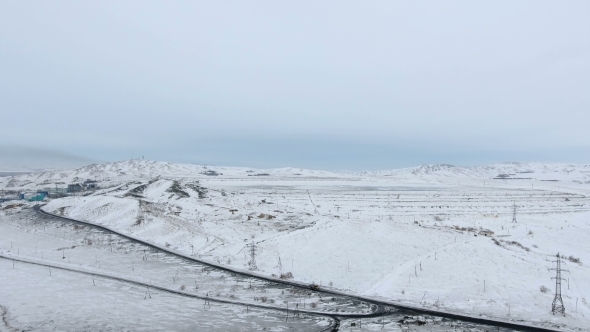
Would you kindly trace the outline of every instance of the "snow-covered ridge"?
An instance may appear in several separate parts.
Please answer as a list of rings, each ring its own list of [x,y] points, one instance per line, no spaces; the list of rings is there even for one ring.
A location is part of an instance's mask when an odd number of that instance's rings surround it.
[[[73,169],[41,172],[5,177],[0,177],[0,189],[10,190],[21,189],[34,189],[62,187],[72,183],[80,183],[88,180],[99,181],[104,187],[132,181],[153,179],[160,177],[164,178],[215,179],[248,179],[248,180],[273,178],[314,179],[356,179],[389,178],[396,181],[443,182],[454,179],[476,179],[515,180],[558,181],[582,184],[590,184],[590,164],[542,163],[505,163],[483,166],[467,167],[444,164],[424,165],[399,169],[351,173],[304,169],[291,167],[268,169],[260,169],[241,167],[230,167],[175,163],[144,160],[128,160],[118,162],[95,164]]]
[[[151,179],[159,177],[170,178],[191,178],[200,179],[223,178],[247,178],[282,177],[324,177],[331,178],[344,176],[333,172],[295,168],[258,169],[238,167],[230,167],[175,163],[144,160],[128,160],[124,161],[89,165],[73,169],[32,173],[3,178],[0,178],[0,188],[7,189],[37,189],[56,186],[62,187],[68,184],[84,182],[86,180],[93,180],[106,185],[126,182],[130,181]]]
[[[513,162],[511,163],[503,163],[484,166],[465,167],[445,164],[427,165],[398,169],[356,173],[359,175],[382,177],[397,177],[401,178],[416,177],[429,177],[433,178],[440,177],[458,177],[481,178],[492,179],[496,178],[515,179],[524,179],[570,181],[585,183],[590,183],[590,164],[542,163],[523,163]]]

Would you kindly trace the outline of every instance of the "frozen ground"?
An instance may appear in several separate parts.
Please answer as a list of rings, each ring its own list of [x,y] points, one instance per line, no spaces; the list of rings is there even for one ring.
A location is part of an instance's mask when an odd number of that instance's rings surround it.
[[[0,295],[4,303],[1,314],[4,319],[0,331],[25,329],[68,330],[181,330],[189,329],[254,330],[324,330],[330,327],[328,318],[307,314],[303,311],[341,315],[371,313],[362,301],[346,301],[345,297],[318,294],[307,289],[296,288],[248,277],[242,277],[181,259],[162,251],[158,251],[113,234],[53,217],[44,217],[26,206],[7,209],[0,219],[0,260],[8,263],[0,266],[0,271],[6,271],[4,287]],[[459,327],[473,331],[485,331],[485,326],[426,316],[414,316],[408,313],[395,311],[382,317],[343,318],[340,323],[341,329],[355,331],[402,331],[404,326],[416,331],[445,331]],[[198,303],[203,303],[203,315],[191,315],[192,323],[187,326],[177,313],[160,322],[162,303],[137,310],[133,308],[164,294],[166,298],[174,298],[181,294],[171,295],[158,287],[182,292],[183,296],[200,297],[187,299],[193,307]],[[110,301],[119,301],[115,295],[129,297],[128,290],[135,290],[131,303],[126,303],[124,310],[131,312],[140,320],[139,325],[113,314],[114,323],[105,319],[104,314],[112,316],[101,309]],[[89,289],[101,293],[83,306],[87,311],[71,310],[70,302],[82,305]],[[288,304],[291,309],[288,320],[285,312],[268,311],[258,307],[263,306],[285,309]],[[240,302],[247,315],[240,316],[239,306],[216,303],[215,300]],[[51,319],[59,309],[72,314],[64,320]],[[26,272],[14,277],[15,269],[21,271],[21,266],[39,268],[31,272]],[[39,278],[45,279],[41,291],[29,285],[38,282]],[[230,323],[218,324],[225,314],[229,317]],[[82,293],[71,285],[81,284],[86,287]],[[106,290],[99,285],[125,285]],[[183,301],[173,302],[171,306],[183,307]],[[149,310],[158,311],[156,317],[150,317]],[[275,324],[284,317],[288,324]],[[143,325],[145,316],[153,318]],[[114,276],[128,281],[113,280]],[[20,300],[20,306],[14,303],[14,299]],[[205,305],[205,300],[210,300],[210,304]],[[63,306],[62,301],[69,301]],[[82,319],[83,323],[74,319]]]
[[[52,268],[50,276],[49,268],[17,262],[13,268],[11,260],[0,259],[1,304],[6,310],[3,317],[4,323],[0,330],[17,331],[153,331],[242,331],[265,330],[271,331],[304,330],[318,331],[329,322],[311,318],[299,318],[286,323],[284,314],[276,312],[215,303],[205,306],[202,301],[181,297],[152,289],[146,299],[146,289],[124,283],[102,278],[97,278]]]
[[[310,290],[302,290],[271,282],[241,276],[184,260],[112,234],[91,228],[57,220],[47,220],[55,218],[41,218],[32,210],[27,209],[3,216],[0,231],[7,236],[0,238],[0,252],[6,252],[12,257],[21,257],[29,259],[36,259],[48,264],[59,264],[92,272],[105,273],[166,287],[213,299],[230,300],[242,303],[296,308],[300,306],[302,310],[314,311],[318,313],[371,313],[373,308],[369,304],[337,296],[326,296]]]
[[[249,269],[248,243],[256,243],[258,272],[270,275],[291,272],[296,280],[426,307],[571,329],[590,330],[590,309],[587,302],[590,291],[590,272],[586,265],[590,260],[589,165],[543,164],[504,164],[475,168],[424,166],[401,170],[352,174],[290,169],[261,170],[183,165],[142,161],[89,166],[77,170],[0,178],[0,188],[7,190],[50,188],[89,179],[97,180],[103,189],[84,196],[53,200],[45,207],[47,211],[99,223],[207,260],[243,269]],[[573,259],[566,260],[569,280],[562,285],[567,317],[550,315],[554,271],[548,271],[557,252]],[[512,223],[512,206],[517,203],[517,223]],[[479,234],[483,229],[494,231],[492,237]],[[546,286],[550,291],[541,293],[540,286]]]

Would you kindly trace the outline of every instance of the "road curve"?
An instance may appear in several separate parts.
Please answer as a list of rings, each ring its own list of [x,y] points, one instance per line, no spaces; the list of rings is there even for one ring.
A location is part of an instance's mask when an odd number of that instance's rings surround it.
[[[334,295],[344,296],[377,305],[378,307],[377,311],[370,314],[332,314],[324,316],[346,318],[362,318],[377,317],[389,314],[389,312],[385,312],[382,306],[390,306],[410,313],[421,314],[452,319],[497,327],[513,329],[517,331],[544,332],[559,332],[559,330],[488,318],[484,318],[462,314],[459,314],[446,311],[434,310],[377,299],[324,288],[321,288],[315,292]],[[263,275],[249,271],[240,270],[218,264],[197,259],[179,252],[136,237],[128,234],[123,233],[105,226],[86,221],[82,221],[52,214],[41,209],[42,206],[35,206],[34,210],[38,213],[46,216],[84,225],[112,233],[132,241],[175,256],[190,261],[210,267],[244,276],[281,284],[293,287],[300,288],[309,289],[309,285],[304,283],[293,281],[288,281]],[[338,321],[335,325],[340,325]]]
[[[3,254],[0,253],[0,259],[4,259],[16,262],[41,266],[82,274],[89,275],[95,277],[103,278],[150,288],[154,290],[158,290],[176,295],[198,299],[206,301],[248,307],[257,308],[267,310],[284,312],[288,314],[289,312],[293,313],[295,311],[280,307],[248,303],[203,296],[173,289],[145,282],[126,278],[110,274],[75,268],[60,264],[52,264],[44,262],[34,258]],[[330,314],[306,310],[297,310],[297,312],[312,316],[327,318],[333,320],[329,327],[320,331],[338,331],[333,329],[340,324],[338,318]]]

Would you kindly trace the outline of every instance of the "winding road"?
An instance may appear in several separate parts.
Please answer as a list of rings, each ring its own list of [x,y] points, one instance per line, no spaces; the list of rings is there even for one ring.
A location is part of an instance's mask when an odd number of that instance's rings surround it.
[[[373,298],[329,289],[320,288],[314,292],[345,297],[374,305],[372,313],[327,313],[308,310],[297,310],[301,313],[314,316],[328,317],[333,320],[331,326],[323,331],[339,331],[341,319],[356,319],[380,317],[397,313],[425,315],[484,325],[489,327],[504,328],[519,331],[559,331],[552,329],[494,319],[471,316],[444,311],[426,309]],[[105,226],[93,223],[55,215],[42,210],[41,206],[35,206],[35,212],[49,220],[64,221],[87,226],[119,236],[133,242],[167,254],[175,256],[180,259],[237,275],[283,285],[299,289],[310,290],[309,285],[300,282],[284,280],[270,277],[249,271],[240,270],[210,262],[200,260],[182,253],[118,231]],[[98,277],[107,278],[151,288],[183,296],[207,300],[214,302],[234,304],[284,312],[289,309],[277,306],[253,304],[236,301],[212,298],[206,298],[202,296],[181,291],[116,275],[96,272],[73,268],[57,264],[50,264],[33,259],[21,258],[10,255],[0,255],[0,258],[9,259],[25,263],[48,266],[74,272],[94,275]]]

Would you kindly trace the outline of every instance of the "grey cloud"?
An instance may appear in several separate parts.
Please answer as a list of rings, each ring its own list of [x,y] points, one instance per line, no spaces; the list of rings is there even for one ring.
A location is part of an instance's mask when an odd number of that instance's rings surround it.
[[[133,155],[148,155],[155,159],[218,161],[235,165],[246,163],[282,166],[288,164],[336,169],[408,166],[421,160],[471,164],[491,161],[577,159],[590,155],[590,135],[586,134],[590,117],[590,38],[589,2],[583,1],[556,2],[500,1],[489,3],[457,1],[353,3],[340,1],[283,3],[271,2],[82,2],[3,2],[0,6],[0,99],[1,110],[0,139],[4,144],[65,151],[92,159],[114,160]],[[352,145],[369,152],[359,161],[331,151],[347,151]],[[250,149],[252,142],[280,152],[289,147],[292,153],[270,155],[261,149]],[[325,153],[311,153],[308,144],[329,147]],[[395,151],[396,161],[378,155],[381,150]]]
[[[11,170],[34,170],[64,168],[76,167],[92,163],[98,161],[95,159],[87,158],[65,153],[60,151],[22,146],[15,145],[11,146],[0,145],[0,169]]]

